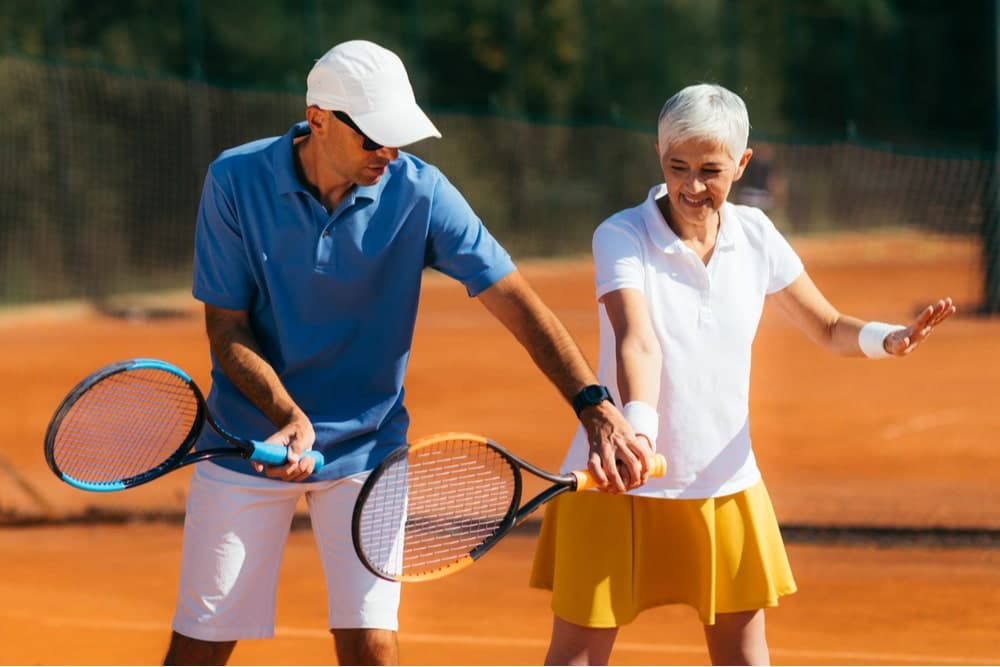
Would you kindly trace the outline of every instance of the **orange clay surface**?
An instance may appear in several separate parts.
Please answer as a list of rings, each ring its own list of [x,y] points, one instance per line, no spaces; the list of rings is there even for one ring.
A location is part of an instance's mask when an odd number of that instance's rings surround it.
[[[153,664],[161,662],[168,638],[180,559],[181,527],[175,522],[55,525],[43,520],[85,516],[90,511],[181,514],[190,470],[121,493],[90,494],[63,485],[48,472],[41,449],[45,428],[56,405],[75,383],[104,363],[135,356],[160,357],[186,368],[207,390],[208,356],[199,305],[184,293],[145,297],[142,308],[178,310],[181,317],[115,318],[96,314],[80,303],[0,311],[0,430],[0,601],[0,664]],[[1000,495],[997,491],[1000,367],[1000,320],[953,316],[912,358],[877,362],[834,357],[812,344],[773,311],[766,311],[755,346],[751,406],[753,444],[779,518],[785,525],[1000,529]],[[800,589],[767,614],[773,661],[800,664],[1000,664],[1000,550],[984,548],[836,546],[792,543],[787,547]],[[572,412],[509,334],[455,283],[435,275],[427,275],[407,385],[413,438],[444,430],[474,431],[489,436],[541,467],[557,469],[575,424]],[[404,585],[400,639],[402,661],[409,664],[539,664],[544,656],[550,624],[549,594],[526,587],[535,534],[526,530],[508,538],[471,568],[441,581]],[[975,242],[895,235],[792,239],[815,281],[840,310],[864,318],[908,322],[915,311],[938,297],[953,296],[961,311],[971,312],[979,301],[978,259]],[[326,625],[324,584],[310,531],[300,530],[289,541],[279,593],[275,640],[242,642],[231,664],[331,664],[335,658]],[[613,664],[706,664],[701,632],[693,611],[680,606],[650,610],[620,633]],[[523,262],[522,271],[569,328],[591,360],[596,360],[597,330],[589,260]],[[541,487],[528,480],[526,495]]]

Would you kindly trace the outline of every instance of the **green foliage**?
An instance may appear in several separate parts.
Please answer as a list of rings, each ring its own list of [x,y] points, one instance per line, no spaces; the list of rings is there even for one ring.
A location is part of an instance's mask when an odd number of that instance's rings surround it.
[[[306,72],[314,60],[336,42],[356,38],[373,39],[403,54],[421,100],[432,109],[475,110],[545,118],[573,118],[650,129],[662,102],[680,87],[696,81],[714,81],[735,89],[747,98],[756,135],[814,134],[845,136],[851,132],[887,140],[983,148],[994,142],[993,3],[989,0],[948,3],[926,0],[374,0],[359,2],[318,0],[8,0],[0,6],[0,30],[7,50],[42,58],[201,80],[228,86],[303,91]]]
[[[784,213],[793,231],[856,225],[912,225],[965,234],[987,219],[995,221],[983,241],[994,291],[999,293],[994,158],[996,80],[992,0],[943,3],[936,0],[365,0],[4,0],[0,10],[0,121],[0,301],[82,295],[97,298],[117,290],[174,287],[188,274],[193,220],[205,167],[218,151],[256,138],[277,135],[302,116],[306,72],[317,57],[339,41],[362,38],[380,42],[403,56],[419,98],[447,139],[419,143],[412,151],[441,167],[516,256],[587,252],[593,227],[608,213],[639,202],[660,173],[650,148],[659,107],[675,90],[698,81],[716,81],[742,94],[751,110],[751,145],[775,147],[791,193]],[[902,157],[886,144],[915,146],[914,154]]]

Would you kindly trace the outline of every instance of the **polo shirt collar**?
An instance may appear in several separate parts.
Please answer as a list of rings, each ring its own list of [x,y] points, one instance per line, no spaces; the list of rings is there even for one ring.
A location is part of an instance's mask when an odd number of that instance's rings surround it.
[[[294,139],[311,133],[306,120],[294,125],[269,148],[277,187],[280,194],[308,191],[298,178],[295,167],[293,153]],[[389,178],[390,174],[386,173],[376,184],[369,186],[356,185],[347,195],[347,199],[352,202],[360,198],[367,199],[373,201],[377,200],[382,189]]]
[[[658,206],[657,201],[663,197],[667,196],[667,187],[662,183],[651,188],[642,208],[641,216],[647,232],[653,244],[665,253],[677,253],[682,251],[680,239],[667,223]]]
[[[740,239],[744,237],[742,227],[738,224],[732,204],[725,202],[721,208],[720,213],[721,222],[716,244],[716,251],[729,251],[735,249]]]
[[[293,155],[293,147],[294,139],[310,133],[307,122],[303,121],[294,125],[282,136],[270,146],[271,162],[273,166],[277,188],[280,194],[286,194],[296,192],[306,192],[305,188],[299,180],[296,174]]]
[[[642,206],[641,215],[642,219],[652,243],[666,254],[675,254],[684,252],[684,244],[666,222],[656,201],[667,195],[667,186],[662,183],[651,188],[646,200]],[[733,217],[730,202],[725,202],[720,210],[721,224],[716,243],[716,251],[726,251],[734,249],[742,233]]]

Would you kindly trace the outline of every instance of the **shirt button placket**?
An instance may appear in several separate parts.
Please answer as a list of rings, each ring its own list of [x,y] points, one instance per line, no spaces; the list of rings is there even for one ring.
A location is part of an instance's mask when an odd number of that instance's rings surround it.
[[[316,256],[316,269],[322,269],[328,267],[332,258],[332,249],[333,239],[329,227],[322,231],[317,247]]]
[[[705,326],[711,324],[714,318],[711,307],[711,281],[707,268],[699,259],[699,280],[701,284],[699,290],[699,305],[698,320],[700,326]]]

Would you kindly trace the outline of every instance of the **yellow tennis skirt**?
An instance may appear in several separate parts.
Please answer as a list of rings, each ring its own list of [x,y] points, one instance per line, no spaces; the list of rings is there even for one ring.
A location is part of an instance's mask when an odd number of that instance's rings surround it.
[[[771,502],[762,481],[746,490],[732,495],[705,499],[668,499],[589,492],[562,494],[546,506],[529,585],[553,591],[552,610],[559,618],[584,627],[601,628],[619,627],[631,622],[644,609],[681,602],[696,609],[703,624],[714,625],[716,613],[749,611],[778,605],[778,597],[796,592],[795,584]]]

